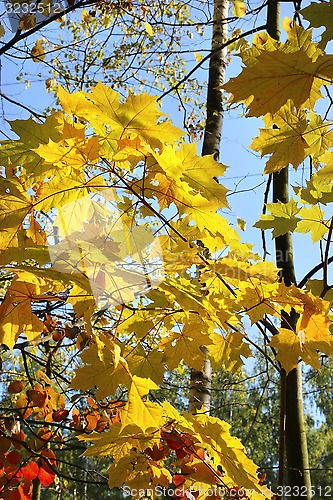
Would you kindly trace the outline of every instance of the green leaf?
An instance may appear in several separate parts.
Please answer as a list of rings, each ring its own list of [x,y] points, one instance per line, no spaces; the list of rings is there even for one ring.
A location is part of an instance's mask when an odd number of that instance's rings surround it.
[[[297,204],[293,198],[287,203],[283,203],[279,201],[276,203],[268,203],[266,206],[271,215],[262,214],[260,220],[255,223],[254,226],[263,230],[269,229],[273,229],[272,237],[275,238],[286,233],[295,231],[297,225],[301,219],[296,216],[301,209]]]

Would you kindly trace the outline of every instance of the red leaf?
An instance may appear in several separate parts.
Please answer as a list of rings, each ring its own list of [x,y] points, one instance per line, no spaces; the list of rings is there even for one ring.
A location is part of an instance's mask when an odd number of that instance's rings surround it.
[[[42,427],[44,428],[39,429],[37,434],[41,440],[48,441],[52,436],[52,431],[48,428],[46,427]]]
[[[7,490],[6,492],[2,493],[1,499],[8,500],[20,500],[21,498],[20,492],[16,489],[14,490]]]
[[[182,475],[178,474],[173,477],[173,482],[176,487],[180,486],[180,485],[184,484],[185,480],[185,477]]]
[[[183,444],[179,437],[176,435],[172,435],[171,433],[171,435],[165,438],[165,440],[168,446],[171,450],[175,450],[180,449],[183,447]]]
[[[259,485],[263,485],[264,482],[266,478],[267,477],[265,473],[260,473],[258,477],[259,481]]]
[[[21,454],[17,451],[11,451],[11,452],[7,454],[5,458],[9,464],[16,465],[20,463],[21,461]]]
[[[33,485],[31,481],[24,481],[26,482],[22,483],[18,486],[18,492],[19,490],[21,500],[31,500],[33,492]]]
[[[78,411],[75,407],[72,411],[72,416],[73,421],[70,425],[76,428],[80,426],[81,418],[79,410]]]
[[[27,480],[31,480],[35,479],[38,475],[39,469],[39,467],[37,463],[33,461],[29,462],[21,468],[23,475]]]
[[[175,452],[177,457],[181,459],[188,455],[188,452],[182,449],[177,449]]]
[[[43,456],[47,458],[49,462],[52,466],[56,466],[57,464],[56,456],[52,450],[48,449],[49,450],[42,450],[41,453]],[[43,463],[46,463],[46,466],[47,464],[48,463],[43,460]]]
[[[69,414],[69,411],[67,410],[57,410],[59,411],[54,411],[52,415],[53,419],[55,422],[59,422],[65,419],[66,419]]]
[[[7,477],[8,483],[8,484],[18,482],[20,482],[23,476],[23,475],[20,469],[16,467],[18,466],[16,465],[7,465],[9,466],[5,467],[5,473]]]
[[[159,461],[160,460],[166,456],[164,447],[163,446],[159,446],[156,444],[154,444],[153,448],[148,448],[145,450],[146,454],[148,454],[151,459],[155,461]]]
[[[13,444],[15,448],[19,450],[22,448],[22,444],[18,441],[24,442],[26,439],[26,437],[23,431],[21,429],[19,433],[12,433],[13,440]]]
[[[95,429],[97,432],[101,432],[106,429],[109,425],[109,419],[106,418],[108,417],[104,417],[102,416],[100,420],[99,420]]]
[[[0,455],[2,455],[6,453],[9,449],[11,445],[11,441],[9,438],[5,437],[1,437],[0,440]]]
[[[39,480],[42,485],[46,487],[50,485],[54,480],[55,476],[55,473],[46,465],[42,465],[39,470],[38,477]]]

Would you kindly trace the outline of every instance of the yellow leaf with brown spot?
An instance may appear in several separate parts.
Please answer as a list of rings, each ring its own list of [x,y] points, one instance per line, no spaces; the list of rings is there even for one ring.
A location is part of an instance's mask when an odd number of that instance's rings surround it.
[[[35,27],[36,25],[36,18],[33,14],[27,13],[25,14],[23,14],[19,22],[19,27],[22,31],[29,30]]]
[[[44,60],[45,58],[45,48],[43,44],[43,39],[38,39],[35,44],[31,51],[32,60],[35,62],[39,62]]]

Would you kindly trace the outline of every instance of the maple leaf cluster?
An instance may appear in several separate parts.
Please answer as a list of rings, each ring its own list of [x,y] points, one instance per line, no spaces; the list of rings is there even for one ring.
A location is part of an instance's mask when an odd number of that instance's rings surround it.
[[[55,436],[51,424],[58,424],[89,445],[84,456],[110,457],[109,487],[126,485],[133,489],[175,486],[202,499],[210,486],[221,486],[230,497],[263,499],[271,497],[239,440],[231,435],[228,423],[206,415],[182,413],[154,396],[164,380],[165,372],[174,370],[182,363],[200,371],[207,354],[214,365],[237,373],[252,354],[244,323],[269,325],[276,334],[265,340],[276,356],[272,361],[279,370],[292,371],[301,359],[319,369],[321,354],[332,354],[332,345],[329,286],[324,281],[308,283],[308,291],[280,281],[278,267],[261,259],[230,224],[221,209],[228,210],[227,191],[219,181],[227,168],[210,156],[198,157],[195,144],[185,144],[182,131],[170,123],[157,105],[156,98],[146,94],[129,96],[123,102],[116,91],[99,83],[89,92],[67,93],[62,87],[58,90],[59,110],[52,111],[44,123],[18,119],[10,124],[18,139],[1,141],[0,160],[3,169],[0,178],[0,264],[5,283],[0,311],[0,342],[10,350],[18,349],[38,363],[37,349],[46,351],[45,374],[10,383],[9,392],[17,420],[26,426],[28,417],[46,424],[36,433],[40,448],[26,442],[25,435],[14,437],[11,428],[3,427],[1,495],[5,498],[31,498],[31,481],[37,478],[46,487],[57,474],[57,456],[48,446]],[[329,124],[314,113],[313,107],[320,94],[320,87],[333,79],[333,59],[311,41],[311,32],[296,26],[290,30],[285,45],[264,36],[256,37],[251,48],[243,52],[243,72],[224,86],[233,101],[245,102],[249,115],[264,117],[265,127],[250,147],[269,157],[265,172],[277,172],[290,163],[296,168],[309,155],[317,169],[305,187],[294,189],[298,199],[285,204],[272,202],[255,226],[263,230],[273,228],[273,238],[291,231],[311,234],[313,242],[322,241],[332,230],[322,207],[332,200],[331,144],[333,139]],[[275,319],[287,321],[290,313],[298,314],[296,329],[274,328]]]

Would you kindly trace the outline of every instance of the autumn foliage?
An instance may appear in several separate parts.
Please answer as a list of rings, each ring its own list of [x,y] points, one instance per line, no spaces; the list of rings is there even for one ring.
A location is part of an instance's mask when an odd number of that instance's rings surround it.
[[[89,92],[68,93],[61,87],[58,92],[59,107],[41,124],[33,119],[12,121],[11,126],[18,139],[1,142],[0,161],[3,167],[0,182],[0,239],[3,300],[0,306],[0,344],[22,356],[26,375],[8,381],[7,407],[1,412],[0,483],[1,499],[31,499],[34,479],[47,488],[57,476],[58,451],[67,435],[74,433],[80,442],[88,445],[84,456],[109,457],[109,488],[126,485],[133,491],[173,486],[176,498],[207,498],[213,488],[215,497],[263,499],[273,496],[239,440],[230,434],[230,424],[202,412],[196,415],[178,411],[169,403],[154,396],[163,381],[165,372],[177,369],[181,362],[200,371],[205,358],[203,346],[207,347],[213,366],[236,372],[252,354],[244,322],[269,325],[266,349],[273,348],[275,367],[291,371],[301,359],[315,368],[320,368],[320,356],[332,354],[330,303],[331,297],[326,271],[323,280],[309,280],[301,287],[280,282],[278,268],[253,253],[251,245],[242,242],[238,232],[225,217],[228,209],[227,191],[220,182],[226,168],[210,156],[198,157],[195,144],[186,144],[181,130],[174,126],[161,111],[153,95],[130,95],[124,100],[111,88],[99,83]],[[240,53],[244,66],[241,74],[224,85],[233,102],[244,102],[250,116],[263,116],[265,126],[250,147],[268,158],[265,173],[277,172],[290,163],[295,169],[309,156],[315,171],[305,187],[295,188],[295,197],[287,204],[271,203],[255,226],[273,230],[273,237],[292,231],[310,234],[313,242],[321,241],[328,249],[333,225],[325,215],[325,208],[332,200],[332,126],[313,111],[322,86],[333,81],[333,56],[322,53],[321,46],[311,41],[311,31],[295,26],[289,29],[286,43],[276,42],[266,35],[254,36],[253,45]],[[296,331],[277,327],[275,323],[293,310],[298,316]],[[38,370],[27,366],[27,359],[38,364],[37,349],[45,349],[46,361]]]

